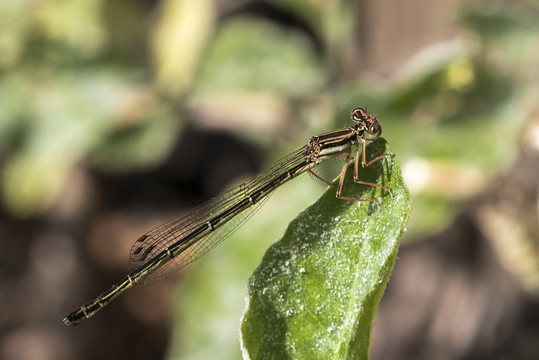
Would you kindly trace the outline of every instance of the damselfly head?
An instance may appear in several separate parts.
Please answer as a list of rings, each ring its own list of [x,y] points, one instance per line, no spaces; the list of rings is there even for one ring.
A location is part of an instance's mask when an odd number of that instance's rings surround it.
[[[356,109],[352,110],[351,115],[350,114],[352,120],[358,123],[365,123],[366,119],[370,117],[363,108],[354,108]]]
[[[382,129],[377,119],[367,114],[363,108],[355,108],[351,113],[351,119],[359,124],[363,125],[366,131],[368,132],[369,136],[375,138],[381,135]]]

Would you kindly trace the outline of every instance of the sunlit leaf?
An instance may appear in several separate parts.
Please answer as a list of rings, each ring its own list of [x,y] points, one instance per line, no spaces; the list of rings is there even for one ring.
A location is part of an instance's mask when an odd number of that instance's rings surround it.
[[[345,201],[335,198],[336,181],[318,201],[292,221],[283,238],[266,252],[261,264],[251,277],[248,287],[248,305],[244,315],[241,331],[244,358],[259,359],[367,359],[371,330],[378,303],[382,296],[394,264],[403,232],[411,209],[408,191],[402,180],[400,169],[392,157],[386,157],[359,172],[362,180],[390,187],[393,198],[387,190],[353,183],[353,167],[348,168],[344,195],[364,199],[378,198],[381,208],[379,212],[375,202],[363,202]],[[367,154],[371,157],[390,152],[385,140],[381,139],[367,146]]]

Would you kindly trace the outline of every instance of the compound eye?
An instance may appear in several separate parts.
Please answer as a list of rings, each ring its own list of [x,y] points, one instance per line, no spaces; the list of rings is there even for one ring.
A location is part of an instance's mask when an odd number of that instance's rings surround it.
[[[376,121],[369,126],[368,130],[369,136],[373,137],[377,137],[381,135],[382,131],[382,129],[378,122]]]
[[[367,115],[364,109],[360,108],[355,108],[357,109],[352,110],[351,115],[351,119],[357,122],[360,122],[364,120],[367,116]]]

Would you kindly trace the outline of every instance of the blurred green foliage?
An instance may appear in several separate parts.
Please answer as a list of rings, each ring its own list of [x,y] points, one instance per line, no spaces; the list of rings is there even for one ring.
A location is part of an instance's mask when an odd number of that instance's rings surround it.
[[[10,211],[20,216],[31,216],[45,212],[59,195],[74,167],[82,161],[87,160],[117,171],[158,164],[173,146],[180,123],[167,104],[161,102],[144,76],[145,69],[123,62],[110,60],[110,36],[104,17],[105,3],[99,0],[65,1],[6,1],[0,1],[0,52],[2,56],[0,63],[0,148],[2,155],[1,189],[3,204]]]
[[[539,25],[536,2],[523,5],[499,0],[482,6],[465,5],[458,14],[459,31],[452,40],[428,49],[404,66],[399,79],[384,85],[350,76],[355,65],[352,55],[357,42],[357,2],[350,1],[273,0],[266,2],[311,28],[312,33],[277,22],[239,13],[218,22],[216,5],[213,1],[163,0],[154,14],[140,2],[91,0],[20,1],[0,0],[0,190],[3,207],[21,217],[44,214],[59,196],[75,165],[86,162],[112,172],[129,171],[156,166],[168,155],[181,132],[186,104],[203,97],[236,93],[243,102],[242,93],[268,94],[288,106],[287,122],[271,135],[259,130],[247,136],[248,141],[261,138],[282,139],[258,143],[276,158],[299,146],[316,133],[348,126],[350,109],[361,105],[378,114],[385,136],[401,164],[413,197],[413,210],[408,228],[410,238],[436,232],[451,220],[461,204],[480,191],[493,176],[507,166],[516,153],[522,129],[539,94]],[[222,324],[229,320],[236,329],[243,305],[244,288],[231,285],[236,278],[245,280],[267,245],[280,237],[287,222],[316,197],[317,185],[299,179],[274,196],[263,216],[257,216],[257,224],[246,224],[234,242],[245,246],[236,253],[225,247],[198,262],[199,272],[185,282],[195,290],[182,292],[176,316],[183,322],[170,352],[173,356],[183,344],[184,354],[209,354],[191,345],[217,336],[214,348],[221,358],[227,358],[226,344],[231,349],[230,359],[238,356],[237,334]],[[220,297],[221,315],[208,309]],[[212,286],[220,292],[212,295],[198,289]],[[195,314],[192,304],[199,304],[204,314]],[[271,112],[272,108],[259,108],[258,112]],[[206,328],[190,326],[208,324]]]
[[[410,227],[412,234],[424,234],[436,231],[450,221],[460,202],[479,192],[494,175],[503,171],[518,152],[523,129],[533,110],[532,94],[536,92],[539,75],[539,49],[537,45],[539,30],[537,15],[523,12],[523,8],[499,7],[494,6],[487,12],[474,8],[466,8],[461,11],[459,18],[463,31],[460,48],[441,61],[390,90],[384,97],[384,102],[377,110],[384,114],[385,128],[394,126],[407,136],[391,137],[393,147],[403,150],[399,154],[408,159],[419,158],[432,164],[432,168],[444,175],[445,179],[435,179],[431,185],[414,189],[414,206],[417,211],[412,217]],[[407,129],[402,127],[403,116],[408,116]]]
[[[303,35],[278,26],[268,21],[257,19],[242,18],[235,21],[223,24],[206,51],[205,60],[202,64],[195,85],[195,92],[200,93],[243,92],[271,92],[287,98],[313,96],[322,92],[327,81],[328,75],[316,53],[312,43]]]

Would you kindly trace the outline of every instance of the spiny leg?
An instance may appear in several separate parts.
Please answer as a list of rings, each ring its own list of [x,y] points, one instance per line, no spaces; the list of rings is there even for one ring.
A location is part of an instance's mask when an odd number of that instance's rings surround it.
[[[308,172],[319,180],[323,182],[324,183],[329,186],[331,183],[316,173],[311,169],[309,169]]]
[[[345,159],[344,165],[341,172],[341,175],[338,190],[337,188],[336,196],[337,198],[351,201],[368,202],[372,202],[376,203],[378,210],[381,211],[381,209],[379,203],[377,199],[365,199],[355,198],[343,196],[341,195],[343,187],[344,179],[350,158],[350,155],[348,154]],[[375,184],[366,183],[364,184],[371,185],[377,185]]]
[[[354,182],[357,183],[377,187],[385,190],[389,192],[390,195],[393,199],[393,195],[389,187],[384,186],[377,184],[363,181],[359,180],[359,146],[357,146],[356,151],[354,171]],[[385,153],[373,159],[367,163],[366,160],[366,141],[370,140],[372,139],[366,139],[361,141],[362,149],[362,157],[361,162],[362,168],[368,167],[375,162],[380,160],[386,157],[390,156],[392,157],[396,155],[392,154],[387,154]]]

